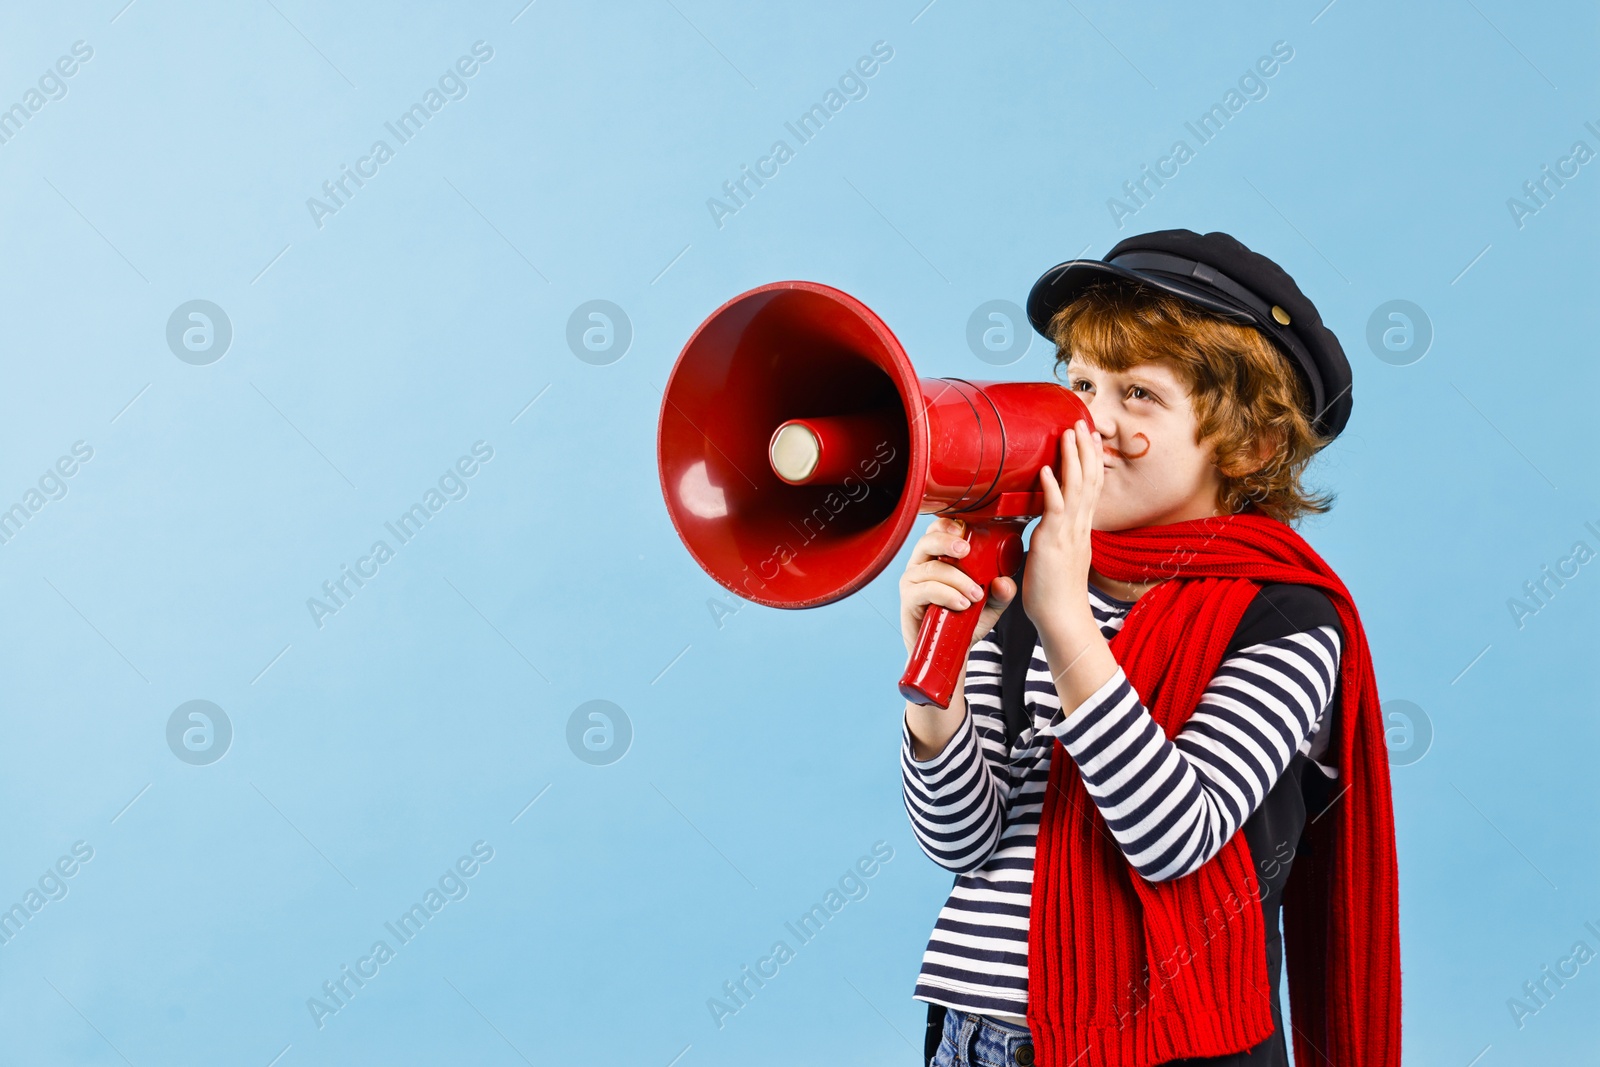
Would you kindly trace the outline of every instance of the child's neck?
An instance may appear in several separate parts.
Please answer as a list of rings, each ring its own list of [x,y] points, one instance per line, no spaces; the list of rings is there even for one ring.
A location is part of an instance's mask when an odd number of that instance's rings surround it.
[[[1134,602],[1157,585],[1161,584],[1160,580],[1138,584],[1127,583],[1111,579],[1097,571],[1091,566],[1088,573],[1090,583],[1117,598],[1125,601]],[[1202,518],[1227,514],[1220,508],[1220,497],[1214,495],[1210,511],[1203,515],[1198,514],[1191,516],[1180,513],[1174,517],[1169,517],[1148,523],[1146,525],[1161,525],[1196,518]]]
[[[1089,579],[1092,584],[1121,600],[1136,602],[1140,597],[1160,583],[1159,581],[1135,584],[1118,581],[1101,574],[1091,566],[1089,570]]]

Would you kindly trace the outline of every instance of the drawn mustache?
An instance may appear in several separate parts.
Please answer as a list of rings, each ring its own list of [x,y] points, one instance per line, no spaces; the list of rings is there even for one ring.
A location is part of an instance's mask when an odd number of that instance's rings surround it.
[[[1139,458],[1147,454],[1150,449],[1150,443],[1148,437],[1142,433],[1137,432],[1131,435],[1134,438],[1143,439],[1144,448],[1137,453],[1125,452],[1109,445],[1103,445],[1105,450],[1120,459],[1128,459]]]

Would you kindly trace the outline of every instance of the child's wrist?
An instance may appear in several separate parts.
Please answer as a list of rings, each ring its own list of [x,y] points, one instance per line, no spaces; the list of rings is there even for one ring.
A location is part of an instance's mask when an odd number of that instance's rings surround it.
[[[967,714],[967,709],[959,686],[949,706],[944,708],[907,701],[904,714],[907,728],[912,740],[912,758],[920,763],[932,760],[943,752],[960,728]]]
[[[1092,635],[1100,635],[1100,629],[1086,600],[1083,604],[1041,613],[1040,617],[1033,620],[1036,629],[1044,641],[1058,646],[1081,645]]]

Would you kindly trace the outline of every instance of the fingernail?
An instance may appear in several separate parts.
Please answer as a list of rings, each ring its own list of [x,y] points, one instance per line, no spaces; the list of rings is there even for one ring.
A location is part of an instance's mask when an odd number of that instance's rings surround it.
[[[964,597],[957,597],[958,605],[958,610],[964,610],[970,606],[970,604]]]
[[[968,591],[968,596],[971,600],[976,601],[983,598],[983,592],[975,587]]]

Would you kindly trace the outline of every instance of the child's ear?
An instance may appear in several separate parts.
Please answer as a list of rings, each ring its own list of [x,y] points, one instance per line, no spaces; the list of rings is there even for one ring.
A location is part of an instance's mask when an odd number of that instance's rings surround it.
[[[1282,430],[1273,430],[1262,435],[1254,442],[1254,461],[1247,473],[1253,473],[1268,463],[1281,445],[1283,438]]]

